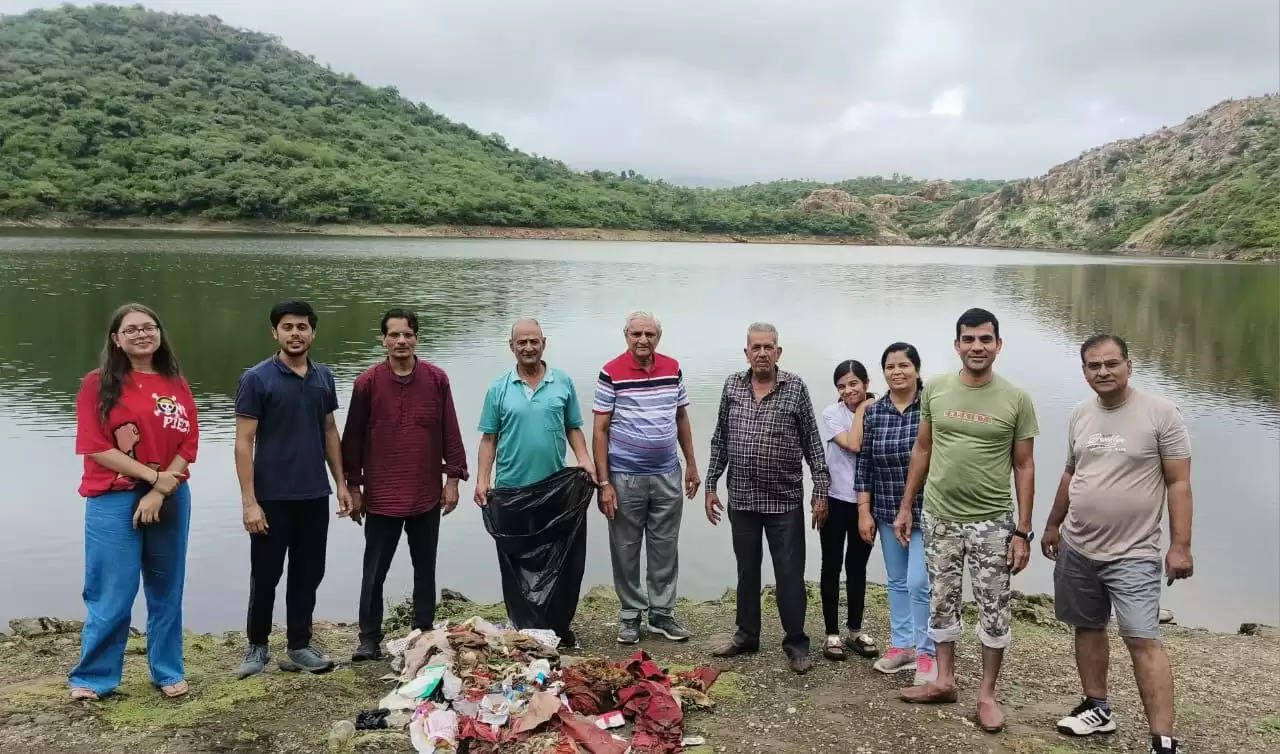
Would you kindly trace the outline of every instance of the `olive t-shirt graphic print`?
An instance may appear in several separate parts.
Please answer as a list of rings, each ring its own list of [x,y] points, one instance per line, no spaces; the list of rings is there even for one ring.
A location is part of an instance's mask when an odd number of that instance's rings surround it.
[[[932,423],[933,448],[925,492],[925,510],[934,517],[951,522],[972,522],[1004,518],[1012,509],[1012,458],[1014,442],[1037,436],[1038,428],[1034,407],[1027,393],[998,375],[982,386],[972,387],[965,384],[957,373],[931,379],[924,388],[921,400],[921,420]]]

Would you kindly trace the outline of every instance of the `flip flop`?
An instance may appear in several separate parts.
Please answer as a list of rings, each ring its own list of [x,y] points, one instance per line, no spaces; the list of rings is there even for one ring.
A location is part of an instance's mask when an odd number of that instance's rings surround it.
[[[97,693],[85,687],[72,687],[69,692],[71,699],[79,701],[98,701],[100,698]]]
[[[169,698],[176,698],[186,695],[189,691],[189,685],[184,679],[174,684],[160,687],[163,694]]]
[[[835,661],[844,661],[846,658],[842,644],[838,636],[829,636],[824,645],[823,654],[827,659]]]

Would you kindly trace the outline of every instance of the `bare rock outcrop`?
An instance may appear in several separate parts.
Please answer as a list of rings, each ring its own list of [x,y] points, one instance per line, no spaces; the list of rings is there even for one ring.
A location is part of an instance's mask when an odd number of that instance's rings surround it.
[[[872,208],[877,211],[891,214],[907,209],[929,203],[928,199],[917,194],[906,195],[876,194],[869,198]]]
[[[914,193],[925,200],[930,201],[936,201],[951,198],[958,192],[954,185],[948,181],[942,180],[935,180],[925,184]]]
[[[806,213],[830,213],[848,216],[861,212],[869,213],[868,207],[861,200],[845,191],[832,188],[815,189],[806,197],[797,202],[797,208]]]

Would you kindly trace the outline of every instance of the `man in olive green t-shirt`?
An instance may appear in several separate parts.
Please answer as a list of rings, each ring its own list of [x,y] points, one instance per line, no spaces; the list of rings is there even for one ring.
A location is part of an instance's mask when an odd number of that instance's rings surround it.
[[[894,533],[905,547],[912,527],[911,503],[923,484],[926,567],[931,581],[930,634],[937,646],[936,679],[902,691],[903,700],[925,704],[957,701],[954,672],[955,644],[964,633],[961,611],[964,567],[967,561],[979,614],[977,633],[982,644],[983,674],[976,714],[980,728],[995,733],[1004,727],[1004,716],[994,692],[1005,649],[1011,639],[1010,576],[1021,571],[1028,563],[1034,484],[1033,442],[1038,430],[1033,404],[1025,392],[993,372],[993,363],[1002,346],[997,318],[985,309],[966,310],[957,321],[955,347],[963,365],[959,373],[929,380],[922,393],[920,423]],[[1018,505],[1016,527],[1013,520],[1011,474],[1016,485]]]

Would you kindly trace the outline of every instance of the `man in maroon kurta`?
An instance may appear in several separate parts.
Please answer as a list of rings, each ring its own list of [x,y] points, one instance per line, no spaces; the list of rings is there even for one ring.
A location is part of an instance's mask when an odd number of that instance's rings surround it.
[[[459,499],[458,481],[468,479],[467,463],[448,378],[443,370],[416,357],[418,317],[409,310],[393,309],[384,314],[380,327],[388,359],[364,371],[355,381],[342,442],[344,469],[353,500],[353,520],[364,519],[365,545],[359,610],[360,640],[352,661],[376,660],[381,654],[384,581],[399,543],[401,530],[405,531],[414,568],[414,627],[429,631],[433,623],[436,604],[435,571],[440,518],[453,510]]]

